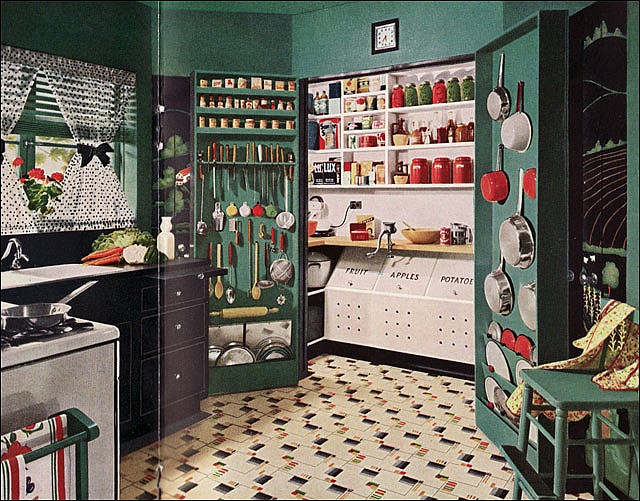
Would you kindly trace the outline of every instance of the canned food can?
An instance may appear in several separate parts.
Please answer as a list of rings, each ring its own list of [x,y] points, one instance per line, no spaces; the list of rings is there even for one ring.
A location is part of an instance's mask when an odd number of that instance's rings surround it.
[[[232,127],[235,128],[239,128],[240,126],[240,119],[238,118],[233,118],[232,121]]]
[[[288,90],[291,91],[295,91],[296,89],[296,81],[288,81]]]
[[[234,108],[240,108],[240,99],[238,98],[234,98]]]
[[[225,81],[225,88],[234,88],[235,84],[235,80],[232,78],[226,78]]]
[[[199,127],[205,127],[205,118],[204,116],[200,116],[199,119]]]
[[[221,118],[220,123],[220,127],[223,128],[228,128],[229,125],[228,118]]]
[[[199,82],[199,86],[202,87],[207,87],[208,85],[208,80],[204,79],[201,79]]]
[[[271,128],[274,129],[279,129],[280,124],[279,120],[272,120],[271,123]]]
[[[255,119],[251,118],[247,118],[245,121],[244,127],[252,129],[255,128]]]
[[[291,130],[293,130],[295,127],[295,122],[292,120],[287,120],[286,123],[286,129]]]
[[[209,124],[208,122],[209,127],[217,127],[217,119],[214,117],[210,118],[209,119]]]
[[[247,79],[245,78],[239,77],[238,80],[238,88],[247,88]]]
[[[260,122],[260,128],[262,129],[266,129],[267,127],[267,120],[265,119],[261,119]]]
[[[451,228],[447,227],[441,227],[440,230],[440,245],[450,245],[451,243]]]
[[[240,108],[242,109],[246,108],[246,103],[245,99],[241,99],[240,102]]]

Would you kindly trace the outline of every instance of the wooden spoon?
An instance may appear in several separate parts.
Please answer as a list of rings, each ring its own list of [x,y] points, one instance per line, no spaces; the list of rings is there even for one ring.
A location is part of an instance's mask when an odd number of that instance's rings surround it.
[[[261,294],[261,290],[258,284],[258,271],[259,263],[258,259],[259,253],[259,242],[256,241],[254,247],[254,259],[255,263],[254,274],[254,284],[252,288],[251,295],[254,300],[259,300]]]
[[[224,288],[221,277],[219,274],[214,288],[214,294],[217,299],[221,299],[224,293]],[[222,263],[222,244],[218,242],[217,247],[217,267],[221,269]]]
[[[403,223],[409,230],[414,231],[415,231],[415,228],[414,228],[405,221],[403,221]]]

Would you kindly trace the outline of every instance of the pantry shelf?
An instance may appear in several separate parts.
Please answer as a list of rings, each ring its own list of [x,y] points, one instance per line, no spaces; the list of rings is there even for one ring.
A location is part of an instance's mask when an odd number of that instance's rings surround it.
[[[297,118],[297,112],[290,110],[267,109],[237,108],[200,107],[196,107],[196,113],[203,115],[236,116],[263,117],[271,117],[276,116],[281,117],[285,117],[293,119]]]
[[[405,190],[461,190],[472,190],[474,185],[471,183],[462,183],[456,184],[452,183],[450,184],[384,184],[362,185],[335,185],[328,184],[324,185],[320,184],[309,184],[309,190],[321,189],[332,190],[367,190],[369,191],[378,189]]]
[[[429,244],[415,244],[403,239],[392,239],[393,246],[393,250],[405,250],[421,252],[442,253],[473,255],[473,245],[451,245]],[[365,241],[353,241],[347,237],[335,236],[322,238],[314,237],[308,237],[308,247],[327,246],[349,247],[370,248],[376,249],[377,245],[377,239]]]

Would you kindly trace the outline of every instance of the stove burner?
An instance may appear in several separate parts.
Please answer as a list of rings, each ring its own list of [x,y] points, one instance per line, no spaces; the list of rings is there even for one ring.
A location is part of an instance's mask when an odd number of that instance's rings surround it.
[[[21,329],[6,329],[1,331],[1,338],[2,348],[19,345],[35,341],[43,340],[75,331],[85,330],[93,327],[92,322],[79,322],[74,318],[68,318],[55,326],[45,329],[33,327],[29,327]]]

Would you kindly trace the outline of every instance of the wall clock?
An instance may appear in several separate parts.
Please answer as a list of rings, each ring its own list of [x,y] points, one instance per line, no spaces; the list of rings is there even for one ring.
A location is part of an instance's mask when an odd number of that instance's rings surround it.
[[[380,22],[372,23],[371,28],[371,34],[372,54],[375,54],[397,50],[399,47],[399,18],[389,20]]]

